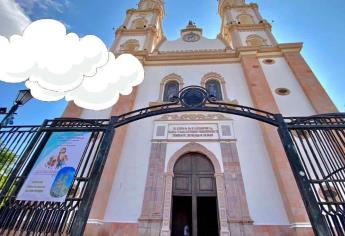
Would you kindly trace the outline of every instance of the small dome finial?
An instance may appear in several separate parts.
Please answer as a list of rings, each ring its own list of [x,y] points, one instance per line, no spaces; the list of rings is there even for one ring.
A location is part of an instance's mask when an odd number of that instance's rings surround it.
[[[190,28],[196,28],[196,26],[195,22],[194,22],[191,20],[190,19],[187,26],[188,30]]]

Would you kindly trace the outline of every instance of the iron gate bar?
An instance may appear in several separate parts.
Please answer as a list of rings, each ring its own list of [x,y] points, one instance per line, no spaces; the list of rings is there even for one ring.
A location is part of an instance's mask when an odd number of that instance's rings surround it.
[[[113,125],[109,125],[109,120],[92,120],[70,119],[47,120],[45,125],[40,128],[41,134],[36,141],[30,143],[33,147],[25,150],[31,159],[21,158],[22,164],[15,167],[20,171],[17,171],[13,181],[8,181],[13,185],[8,188],[9,191],[4,191],[5,197],[0,196],[0,203],[7,199],[6,205],[2,205],[0,211],[0,234],[10,234],[14,232],[20,233],[25,235],[38,234],[70,234],[71,227],[79,207],[85,205],[84,199],[86,199],[85,188],[89,186],[88,181],[90,178],[90,172],[94,169],[96,159],[99,155],[99,150],[101,143],[104,139],[106,128],[110,127],[113,131]],[[36,146],[45,143],[42,139],[42,135],[48,137],[51,133],[55,132],[53,127],[57,128],[60,127],[66,127],[67,132],[73,130],[73,127],[77,127],[80,132],[79,127],[84,127],[84,132],[91,132],[92,134],[88,142],[76,171],[76,177],[73,182],[73,186],[69,190],[65,202],[61,203],[20,201],[15,199],[18,191],[20,190],[19,185],[23,183],[27,176],[23,173],[30,170],[30,166],[27,162],[34,162],[38,153],[32,153],[41,149]],[[98,126],[98,130],[94,130],[92,126]],[[59,128],[57,132],[63,131]],[[14,191],[10,190],[14,187]],[[72,189],[76,189],[73,193]],[[84,216],[85,221],[87,217]]]
[[[42,133],[42,127],[46,125],[48,121],[46,120],[45,120],[42,125],[36,133],[20,159],[17,164],[15,168],[10,175],[6,182],[6,183],[0,192],[0,199],[7,194],[12,184],[16,178],[17,174],[20,170],[22,166],[27,160],[28,156],[29,158],[30,153],[36,144],[38,140]]]
[[[107,158],[113,138],[115,134],[114,124],[118,121],[118,117],[112,116],[104,135],[104,139],[100,146],[100,150],[96,157],[96,161],[93,168],[88,184],[85,190],[86,194],[86,197],[83,202],[80,206],[76,214],[71,231],[71,236],[80,236],[84,232],[89,214],[91,210],[91,208],[97,189]]]
[[[304,169],[298,157],[298,153],[294,147],[293,140],[291,139],[288,127],[284,120],[283,116],[281,114],[277,114],[275,117],[279,125],[278,128],[278,132],[283,142],[282,142],[294,176],[300,192],[307,212],[310,220],[313,227],[314,233],[319,236],[331,236],[327,223],[322,215],[317,202],[314,195],[308,179]]]

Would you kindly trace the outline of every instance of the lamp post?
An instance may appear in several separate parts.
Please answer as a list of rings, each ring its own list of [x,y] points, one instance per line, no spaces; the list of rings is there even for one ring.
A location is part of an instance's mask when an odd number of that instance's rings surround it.
[[[15,100],[14,104],[11,108],[8,113],[4,112],[5,110],[6,112],[6,108],[0,108],[0,110],[4,113],[0,113],[1,114],[6,114],[2,121],[1,122],[1,127],[3,126],[7,126],[13,118],[13,116],[19,107],[27,103],[32,97],[30,90],[20,90],[18,93],[17,97]]]

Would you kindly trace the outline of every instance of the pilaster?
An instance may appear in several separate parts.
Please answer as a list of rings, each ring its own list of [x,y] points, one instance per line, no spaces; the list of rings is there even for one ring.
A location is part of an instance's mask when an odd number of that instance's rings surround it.
[[[291,169],[280,140],[276,128],[267,124],[261,123],[262,132],[276,178],[278,185],[289,220],[291,224],[309,221],[303,204],[302,199],[293,176]],[[242,65],[247,83],[255,108],[261,109],[275,113],[279,113],[279,110],[260,64],[258,58],[254,55],[246,55],[241,58]]]
[[[167,143],[151,143],[151,151],[146,181],[144,197],[141,215],[139,219],[139,236],[151,236],[159,235],[161,230],[161,226],[163,218],[164,186],[164,169]]]
[[[320,114],[325,113],[329,113],[338,112],[337,108],[331,100],[326,92],[318,80],[313,72],[300,53],[301,52],[285,52],[284,56],[286,60],[303,90],[316,112]]]
[[[253,221],[250,216],[248,206],[240,164],[237,150],[236,143],[232,142],[224,142],[220,144],[221,146],[221,150],[223,162],[224,170],[224,175],[227,204],[228,220],[230,227],[231,235],[239,235],[250,236],[254,235]]]
[[[67,106],[62,115],[62,117],[67,118],[80,118],[82,114],[83,110],[83,108],[79,107],[72,101],[70,102],[69,102]]]

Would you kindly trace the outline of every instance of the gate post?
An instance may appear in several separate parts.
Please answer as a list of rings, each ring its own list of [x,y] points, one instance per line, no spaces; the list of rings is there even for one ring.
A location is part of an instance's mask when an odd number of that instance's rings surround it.
[[[331,236],[331,231],[330,233],[329,227],[321,211],[313,192],[309,181],[305,171],[301,162],[299,158],[300,158],[296,150],[287,125],[284,120],[283,116],[280,114],[275,114],[274,116],[277,122],[278,126],[278,132],[288,159],[291,168],[297,184],[308,215],[314,231],[315,235],[320,236]]]
[[[85,197],[80,206],[76,214],[71,230],[70,235],[73,236],[79,236],[83,235],[86,225],[89,214],[91,210],[92,205],[97,189],[107,158],[110,148],[113,139],[115,134],[115,130],[114,126],[118,120],[118,116],[112,116],[109,123],[107,128],[106,128],[104,136],[101,144],[100,149],[96,157],[95,163],[93,167],[90,175],[90,179],[85,190]]]

